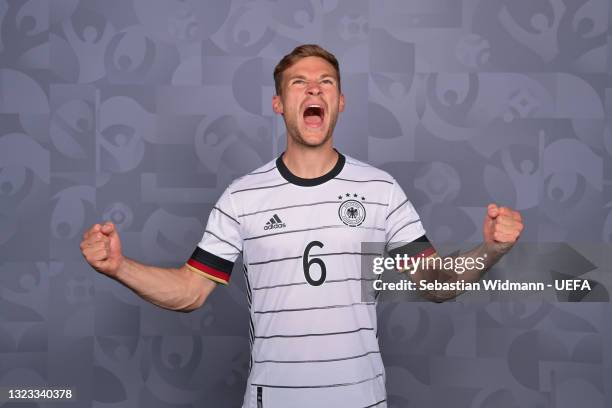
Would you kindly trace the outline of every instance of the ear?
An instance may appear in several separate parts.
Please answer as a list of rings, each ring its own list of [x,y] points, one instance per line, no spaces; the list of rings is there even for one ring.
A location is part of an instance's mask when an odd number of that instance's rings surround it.
[[[341,94],[339,98],[339,112],[343,112],[345,107],[345,98],[343,94]]]
[[[282,101],[280,96],[278,95],[274,95],[272,99],[272,107],[274,112],[281,115],[284,113]]]

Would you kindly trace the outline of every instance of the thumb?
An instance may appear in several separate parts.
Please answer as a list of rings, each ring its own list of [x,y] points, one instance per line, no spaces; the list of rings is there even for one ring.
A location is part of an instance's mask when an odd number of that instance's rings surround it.
[[[114,224],[111,222],[106,222],[106,223],[102,225],[101,232],[106,235],[109,236],[116,232],[116,228]]]
[[[110,241],[110,252],[109,257],[111,258],[120,257],[122,252],[120,239],[119,234],[115,225],[111,222],[106,222],[102,227],[102,231],[105,235],[109,237]]]
[[[487,208],[487,213],[488,217],[495,219],[499,214],[499,207],[494,203],[490,203]]]

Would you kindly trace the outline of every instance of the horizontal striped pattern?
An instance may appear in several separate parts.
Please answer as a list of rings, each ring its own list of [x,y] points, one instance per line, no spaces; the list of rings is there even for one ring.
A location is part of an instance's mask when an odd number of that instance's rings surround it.
[[[283,385],[263,384],[259,384],[253,383],[252,386],[257,386],[273,388],[292,388],[296,389],[315,388],[343,387],[361,384],[366,382],[371,381],[383,376],[383,372],[372,377],[366,378],[362,380],[353,382],[341,383],[324,384],[316,385]]]
[[[198,247],[196,248],[187,262],[190,269],[203,275],[219,283],[226,284],[229,282],[234,263],[226,260],[204,250]]]
[[[310,257],[322,257],[344,255],[348,255],[371,256],[379,256],[383,254],[377,253],[355,252],[345,251],[344,252],[322,253],[314,253],[310,254]],[[263,265],[276,262],[280,262],[298,259],[302,259],[302,255],[295,255],[297,256],[292,256],[281,258],[252,262],[248,262],[250,266]]]
[[[257,287],[252,289],[254,291],[270,289],[292,286],[304,285],[308,285],[309,282],[301,281],[299,282],[292,282],[288,283]],[[328,284],[345,282],[352,281],[360,282],[363,281],[373,281],[377,278],[356,278],[348,277],[350,278],[336,279],[326,279],[325,283]]]
[[[301,308],[294,308],[282,309],[270,310],[254,311],[255,314],[284,313],[287,312],[302,312],[307,311],[328,309],[345,308],[351,307],[360,306],[374,305],[374,302],[353,302],[355,303],[335,305],[317,306]]]
[[[257,187],[245,188],[237,190],[231,192],[231,194],[235,194],[245,192],[258,190],[267,189],[271,189],[281,187],[290,184],[289,182],[283,182],[285,183],[280,183],[278,184],[261,186]]]
[[[240,222],[231,216],[229,214],[218,207],[216,206],[214,206],[213,209],[219,211],[219,212],[238,224],[240,224]]]
[[[349,179],[337,177],[336,176],[335,180],[347,182],[358,183],[377,183],[375,182],[382,183],[393,184],[391,181],[383,179],[379,179],[359,180]]]
[[[373,327],[361,327],[353,330],[335,332],[319,333],[297,334],[280,334],[264,336],[255,336],[255,338],[263,339],[284,338],[312,337],[323,336],[333,336],[345,334],[350,334],[358,332],[364,330],[373,330]]]
[[[326,225],[310,228],[277,232],[258,235],[245,238],[244,237],[244,241],[248,241],[250,240],[266,238],[277,235],[290,234],[303,232],[308,231],[313,231],[334,228],[344,228],[367,229],[376,230],[380,231],[384,231],[384,229],[379,227],[358,226],[350,227],[346,225],[342,224],[343,225]]]
[[[209,267],[194,260],[190,259],[187,263],[187,265],[191,270],[200,274],[210,279],[219,283],[228,284],[230,277],[230,275],[219,271],[213,268]]]
[[[329,201],[324,201],[304,203],[289,205],[280,207],[276,207],[268,208],[256,211],[238,215],[238,217],[246,217],[262,213],[271,212],[290,208],[309,207],[328,204],[332,204],[337,205],[339,200],[327,200]],[[363,203],[364,205],[383,206],[388,206],[388,204],[383,203],[379,202],[369,201],[364,201]]]
[[[228,284],[235,261],[242,255],[246,299],[249,311],[248,329],[250,350],[248,386],[243,407],[257,407],[257,387],[276,389],[268,392],[263,391],[263,407],[294,406],[301,408],[319,406],[344,406],[356,408],[385,407],[387,399],[384,389],[385,375],[377,338],[376,304],[378,297],[371,284],[376,278],[368,268],[369,258],[383,255],[385,251],[424,256],[435,251],[429,242],[421,242],[418,248],[409,244],[425,234],[419,217],[410,200],[395,180],[386,172],[338,153],[338,160],[327,174],[311,179],[298,177],[287,168],[281,156],[248,173],[231,183],[213,207],[198,247],[187,263],[192,270],[220,283]],[[363,242],[372,242],[376,245],[364,247]]]
[[[405,254],[408,258],[417,257],[426,257],[431,255],[436,252],[433,246],[426,236],[424,235],[409,243],[400,246],[388,251],[389,252],[389,256],[394,257],[397,255],[403,256]]]
[[[369,351],[365,353],[352,356],[341,357],[335,358],[326,359],[308,360],[255,360],[254,363],[288,363],[292,364],[301,363],[323,363],[341,361],[359,358],[364,357],[371,354],[381,354],[377,349],[373,351]]]

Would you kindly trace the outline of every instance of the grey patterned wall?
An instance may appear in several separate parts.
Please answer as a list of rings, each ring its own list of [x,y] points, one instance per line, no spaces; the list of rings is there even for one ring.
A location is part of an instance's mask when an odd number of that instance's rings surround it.
[[[279,58],[299,43],[317,42],[333,51],[341,61],[348,110],[342,114],[334,137],[342,152],[386,169],[400,181],[420,213],[434,243],[478,241],[485,204],[494,200],[522,211],[527,225],[522,242],[565,242],[599,248],[599,254],[582,254],[608,270],[607,251],[612,238],[612,34],[609,28],[612,7],[607,0],[315,0],[309,1],[3,0],[0,9],[0,386],[68,385],[77,390],[79,401],[65,406],[146,407],[236,407],[242,401],[248,362],[248,317],[242,274],[235,274],[230,287],[217,289],[202,309],[190,314],[171,313],[146,303],[115,282],[96,274],[82,260],[78,244],[85,229],[97,220],[110,219],[119,225],[126,255],[147,263],[173,266],[185,261],[200,237],[212,204],[230,180],[277,156],[284,148],[283,122],[271,112],[272,68]],[[455,304],[385,303],[380,308],[381,344],[388,375],[389,404],[393,407],[612,407],[612,308],[609,303],[518,302]]]

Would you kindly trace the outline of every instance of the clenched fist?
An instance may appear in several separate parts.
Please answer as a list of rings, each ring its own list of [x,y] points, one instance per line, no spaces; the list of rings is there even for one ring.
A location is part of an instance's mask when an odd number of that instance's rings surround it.
[[[113,223],[108,222],[104,224],[95,224],[89,230],[84,233],[80,247],[83,255],[86,260],[95,270],[111,277],[116,277],[120,266],[124,259],[122,254],[120,238]]]
[[[484,242],[502,253],[508,252],[518,239],[524,227],[522,222],[522,218],[519,212],[506,207],[499,207],[495,204],[489,204],[487,210],[483,227]]]

